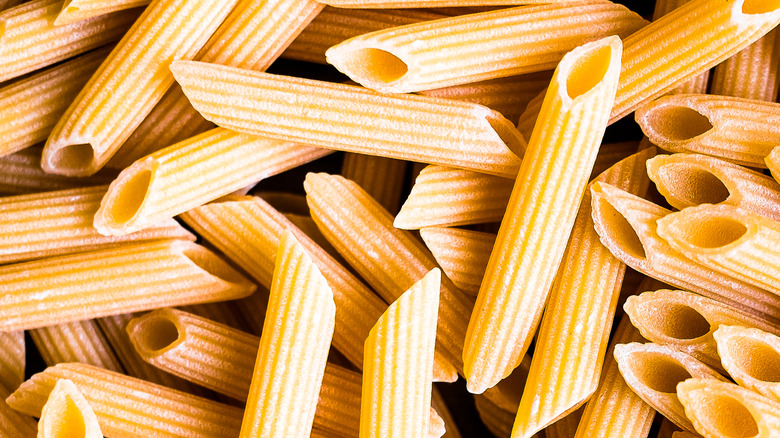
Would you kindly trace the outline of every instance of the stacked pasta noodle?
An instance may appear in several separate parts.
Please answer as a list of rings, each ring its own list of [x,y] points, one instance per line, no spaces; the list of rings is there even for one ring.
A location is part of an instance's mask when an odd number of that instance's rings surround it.
[[[658,0],[649,22],[625,6],[604,0],[121,0],[0,0],[0,194],[0,283],[0,437],[402,437],[479,436],[518,437],[780,436],[780,183],[780,153],[777,117],[779,0]],[[632,114],[646,138],[604,143],[609,125]],[[329,63],[358,84],[326,82],[308,67]],[[291,75],[266,72],[282,56]],[[35,348],[47,367],[24,361]]]

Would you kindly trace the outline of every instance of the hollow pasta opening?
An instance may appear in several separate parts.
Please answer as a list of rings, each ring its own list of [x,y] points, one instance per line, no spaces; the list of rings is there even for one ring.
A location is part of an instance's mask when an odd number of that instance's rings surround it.
[[[357,77],[365,77],[377,80],[386,83],[394,82],[404,76],[408,71],[408,66],[400,58],[385,50],[374,48],[366,48],[353,51],[348,51],[343,54],[343,62],[350,72]]]
[[[206,249],[194,244],[181,242],[186,246],[182,253],[200,268],[212,275],[224,281],[231,283],[245,283],[246,279],[225,262]]]
[[[698,419],[708,431],[727,438],[746,438],[755,437],[759,432],[758,425],[749,410],[738,400],[728,395],[713,393],[705,391],[698,391],[697,395],[698,399],[694,405]]]
[[[655,306],[651,309],[643,309],[642,313],[649,315],[648,321],[652,330],[671,338],[685,340],[695,339],[703,336],[709,333],[711,329],[709,322],[697,311],[689,306],[681,304],[674,304],[670,305],[662,301],[661,305]]]
[[[730,339],[727,347],[735,365],[745,373],[750,376],[760,381],[777,383],[780,382],[780,354],[768,344],[760,340],[749,337],[739,336],[735,336]]]
[[[717,204],[727,200],[731,194],[726,186],[717,176],[702,168],[682,163],[671,163],[660,167],[658,173],[659,181],[669,192],[675,198],[681,201],[687,206],[706,204]]]
[[[94,152],[93,147],[89,144],[75,144],[73,145],[67,145],[53,151],[48,161],[51,167],[66,174],[78,174],[82,173],[92,165],[94,158]]]
[[[120,224],[126,223],[135,216],[145,201],[152,177],[152,171],[148,169],[144,169],[132,175],[124,181],[113,197],[114,202],[110,205],[108,213],[114,222]]]
[[[600,198],[599,203],[599,208],[601,211],[603,220],[602,224],[606,229],[606,233],[614,238],[614,239],[629,256],[642,260],[646,259],[646,253],[643,245],[636,231],[626,218],[606,200]]]
[[[47,412],[45,435],[48,438],[83,438],[86,434],[86,427],[83,415],[77,404],[70,395],[66,394],[60,401],[53,406],[49,404],[51,410]]]
[[[632,353],[629,359],[630,366],[636,376],[644,385],[653,390],[661,393],[676,394],[676,388],[677,384],[692,377],[688,371],[677,361],[659,353],[643,351],[637,351]]]
[[[765,13],[772,12],[780,8],[780,1],[776,0],[745,0],[742,6],[742,12],[746,14],[761,14]]]
[[[696,247],[710,249],[723,247],[736,241],[747,233],[747,228],[744,224],[737,220],[732,218],[719,216],[714,216],[699,220],[677,220],[676,225],[676,237]]]
[[[566,84],[568,95],[572,100],[586,93],[592,89],[602,81],[609,68],[612,55],[612,49],[610,45],[606,45],[577,59],[571,68]]]
[[[692,109],[686,107],[672,106],[660,106],[652,109],[650,114],[645,117],[653,122],[652,124],[658,134],[671,141],[687,141],[699,136],[711,130],[713,126],[707,117]]]
[[[162,315],[152,315],[138,320],[131,335],[137,346],[143,351],[149,353],[159,352],[172,346],[180,339],[180,334],[178,326],[170,319]]]
[[[495,132],[512,152],[513,153],[518,156],[523,156],[525,149],[525,144],[518,137],[517,132],[512,125],[505,120],[498,117],[493,113],[489,113],[486,119]]]

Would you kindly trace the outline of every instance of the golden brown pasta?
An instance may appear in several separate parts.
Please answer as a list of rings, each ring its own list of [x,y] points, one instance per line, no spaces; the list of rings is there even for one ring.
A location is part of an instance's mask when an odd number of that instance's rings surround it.
[[[496,236],[493,234],[454,228],[427,227],[419,230],[421,237],[442,269],[455,285],[465,292],[476,295],[479,289]]]
[[[15,153],[0,157],[0,193],[9,194],[23,194],[99,185],[107,185],[116,177],[116,173],[111,171],[104,171],[87,178],[73,178],[51,174],[44,172],[40,165],[41,153],[41,147],[31,147]]]
[[[669,93],[673,94],[702,93],[706,93],[708,87],[710,72],[708,70],[684,82],[683,84],[679,85]],[[688,2],[690,0],[655,0],[655,6],[652,18],[656,20],[672,11],[682,5]]]
[[[59,379],[56,383],[45,404],[42,409],[38,426],[38,438],[47,438],[76,437],[81,438],[103,438],[98,420],[90,405],[73,382],[68,379]]]
[[[483,394],[479,394],[474,397],[476,410],[480,418],[490,432],[497,437],[506,437],[510,436],[515,416],[515,412],[506,411],[493,403]]]
[[[5,389],[10,393],[24,381],[26,357],[25,359],[25,351],[24,331],[0,332],[0,363],[0,389]]]
[[[780,356],[780,339],[775,328],[774,334],[755,328],[749,328],[737,326],[722,325],[713,334],[723,366],[732,378],[740,385],[768,397],[780,404]]]
[[[6,403],[5,398],[11,394],[11,390],[8,390],[0,385],[0,435],[10,437],[35,437],[37,432],[37,422],[31,416],[20,413],[13,409]]]
[[[152,0],[65,0],[61,9],[54,22],[55,26],[60,26],[122,10],[148,5]]]
[[[346,153],[343,162],[341,173],[345,178],[355,181],[386,209],[393,214],[398,211],[403,183],[406,174],[407,162],[398,160],[369,155]]]
[[[75,362],[87,363],[98,367],[122,373],[123,369],[111,346],[95,320],[85,320],[69,323],[38,328],[30,331],[31,337],[46,364],[50,366],[60,363]]]
[[[780,45],[777,40],[778,32],[773,30],[733,56],[714,68],[712,82],[709,93],[716,95],[721,95],[768,101],[774,101],[778,90],[778,55],[780,55]]]

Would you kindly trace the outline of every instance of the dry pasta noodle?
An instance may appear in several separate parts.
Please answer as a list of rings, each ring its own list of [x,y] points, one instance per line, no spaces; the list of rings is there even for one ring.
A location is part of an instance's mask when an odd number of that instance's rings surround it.
[[[434,165],[425,167],[418,175],[410,193],[395,218],[393,225],[401,229],[418,229],[426,227],[467,225],[487,222],[500,221],[504,214],[513,186],[513,180],[466,170]]]
[[[242,409],[181,392],[159,385],[85,364],[69,363],[52,366],[34,375],[20,386],[6,401],[11,407],[23,413],[34,416],[40,416],[42,408],[59,379],[71,379],[92,407],[98,419],[102,432],[111,438],[124,438],[137,437],[140,430],[147,436],[169,437],[194,436],[213,438],[238,435],[241,421]]]
[[[780,177],[780,148],[775,147],[765,159],[766,166],[770,171],[773,177],[777,181]]]
[[[663,97],[643,107],[636,112],[636,120],[651,142],[663,149],[675,152],[691,152],[715,156],[740,164],[755,167],[766,167],[764,159],[780,140],[780,132],[777,128],[777,111],[779,104],[733,97],[704,95],[678,95]]]
[[[145,229],[190,209],[228,194],[247,185],[324,156],[333,151],[237,133],[221,128],[217,128],[158,151],[141,159],[121,172],[108,189],[94,218],[94,227],[103,235],[123,235]]]
[[[708,87],[710,72],[707,70],[686,81],[682,84],[678,86],[669,93],[673,94],[706,93]],[[662,16],[667,14],[683,4],[688,2],[690,0],[656,0],[652,20],[656,20]]]
[[[408,162],[375,156],[350,153],[346,153],[343,162],[341,173],[344,177],[357,183],[386,209],[392,213],[397,213],[400,204],[402,189]]]
[[[563,416],[568,417],[596,391],[626,266],[617,259],[600,243],[591,218],[590,196],[586,194],[578,211],[564,255],[554,281],[541,323],[526,385],[516,418],[513,435],[526,437],[557,422]],[[646,192],[649,185],[644,169],[644,162],[656,152],[651,147],[620,162],[597,178],[597,180],[621,185],[623,189],[638,194]],[[568,434],[563,430],[560,436],[574,436],[574,431]]]
[[[355,37],[330,48],[326,53],[328,62],[360,84],[377,91],[399,93],[412,92],[553,69],[565,54],[580,45],[610,35],[627,36],[648,23],[626,7],[609,2],[594,2],[586,1],[504,9],[454,17],[386,29]]]
[[[355,183],[335,175],[308,173],[304,184],[312,217],[325,236],[361,276],[388,302],[393,302],[406,290],[432,269],[439,266],[423,244],[409,233],[393,227],[392,216],[370,197]],[[455,287],[446,276],[442,276],[442,282],[439,315],[440,324],[437,329],[437,355],[434,366],[434,378],[439,381],[454,381],[462,368],[462,351],[468,316],[472,308],[472,299]]]
[[[686,431],[673,431],[671,437],[674,438],[696,438],[700,436],[698,434],[694,434]]]
[[[704,204],[677,212],[658,220],[657,233],[674,248],[685,256],[700,263],[704,266],[776,294],[780,294],[780,248],[776,245],[780,237],[780,223],[733,206]]]
[[[183,220],[262,285],[270,289],[275,257],[280,238],[285,229],[294,229],[294,225],[280,213],[260,198],[248,197],[233,201],[209,204],[195,208],[182,215]],[[362,368],[363,349],[364,341],[376,320],[386,308],[386,304],[340,263],[301,233],[296,233],[297,239],[307,250],[327,280],[332,290],[336,304],[336,324],[333,337],[333,345],[359,368]],[[259,314],[253,312],[255,320]]]
[[[773,30],[733,56],[714,68],[712,82],[709,94],[740,97],[745,98],[774,102],[778,89],[778,55],[780,55],[780,45],[777,40],[778,32]]]
[[[366,339],[360,415],[360,437],[397,437],[422,438],[429,433],[433,363],[441,279],[441,273],[438,268],[434,268],[393,302],[378,320]]]
[[[56,438],[67,436],[89,438],[103,438],[98,420],[90,405],[73,382],[68,379],[59,379],[54,387],[42,409],[38,426],[38,437],[43,438]]]
[[[170,218],[163,219],[151,227],[137,233],[116,237],[107,237],[102,235],[92,226],[93,218],[106,191],[106,186],[90,187],[0,198],[0,227],[4,230],[0,235],[0,263],[9,263],[78,252],[116,247],[125,242],[139,242],[163,239],[195,240],[195,236]]]
[[[723,366],[729,374],[739,385],[754,391],[780,403],[780,375],[778,365],[780,361],[780,337],[757,328],[749,328],[737,326],[722,325],[713,334]]]
[[[544,429],[544,434],[545,438],[569,438],[573,437],[576,431],[583,412],[582,407],[568,414],[562,418],[551,424]]]
[[[650,179],[654,181],[658,190],[672,207],[679,209],[707,203],[733,205],[776,220],[780,220],[780,185],[771,178],[758,172],[707,155],[678,153],[670,155],[659,155],[647,161],[647,171]]]
[[[42,166],[47,172],[73,176],[87,176],[96,173],[120,147],[173,83],[173,77],[167,69],[172,59],[191,58],[207,40],[238,0],[196,1],[179,2],[171,0],[156,0],[145,10],[72,103],[54,128],[43,150]]]
[[[37,422],[30,416],[20,413],[13,409],[5,402],[5,398],[11,394],[11,391],[0,386],[0,435],[11,437],[32,437],[36,436],[37,430]]]
[[[330,287],[310,257],[288,229],[281,237],[270,294],[267,312],[260,341],[240,433],[241,437],[274,437],[305,436],[311,429],[335,323],[335,305]]]
[[[780,319],[780,297],[734,278],[712,270],[686,257],[673,248],[657,232],[656,222],[671,212],[664,208],[604,183],[597,182],[591,186],[594,226],[603,244],[619,259],[637,271],[678,288],[689,290],[732,306],[759,319],[776,324]]]
[[[102,172],[87,178],[73,178],[51,174],[44,172],[40,166],[41,148],[37,147],[31,147],[15,153],[0,157],[0,193],[9,194],[23,194],[99,185],[108,185],[116,176],[116,172]]]
[[[31,330],[30,335],[45,363],[50,366],[58,363],[77,362],[89,364],[121,373],[123,369],[110,344],[101,331],[96,321],[92,320],[84,320],[70,323],[49,326]]]
[[[677,390],[678,395],[685,408],[685,412],[691,420],[697,432],[706,438],[717,438],[725,436],[748,436],[760,438],[775,436],[780,427],[780,404],[770,400],[758,394],[730,383],[711,380],[693,378],[679,384]]]
[[[210,251],[191,242],[176,240],[163,240],[146,243],[129,244],[115,248],[54,257],[0,267],[0,330],[28,329],[115,314],[161,307],[240,298],[254,292],[254,285]]]
[[[289,213],[284,215],[290,222],[326,252],[340,263],[344,263],[337,251],[324,236],[309,215],[300,215]]]
[[[119,39],[128,29],[138,16],[138,11],[124,11],[67,25],[57,26],[53,23],[63,4],[63,0],[34,0],[0,12],[0,21],[2,28],[0,35],[0,81],[5,81],[39,69]]]
[[[60,26],[69,24],[118,11],[148,5],[152,0],[64,0],[62,7],[54,22],[55,26]]]
[[[617,345],[614,351],[614,355],[620,371],[626,382],[636,393],[639,397],[680,428],[691,432],[695,432],[694,428],[685,414],[684,409],[677,397],[676,390],[677,384],[691,377],[723,381],[727,380],[712,369],[688,355],[668,347],[655,344],[630,343]]]
[[[467,6],[472,6],[472,9],[479,9],[489,6],[500,6],[516,4],[528,4],[551,3],[561,2],[561,0],[456,0],[325,0],[324,3],[337,7],[344,8],[394,8],[398,7],[419,8],[440,8],[453,7],[462,8],[468,10]]]
[[[498,407],[482,394],[479,394],[474,396],[475,407],[480,418],[487,428],[494,436],[501,437],[506,437],[510,436],[515,416],[515,412],[507,411]]]
[[[646,438],[655,416],[655,410],[644,402],[626,383],[621,375],[613,354],[614,349],[617,344],[636,342],[640,342],[644,340],[636,329],[632,327],[627,317],[623,317],[618,325],[613,339],[608,350],[597,390],[585,405],[584,411],[574,438],[583,438],[596,436],[614,438]]]
[[[618,80],[622,47],[619,37],[613,36],[577,48],[564,57],[555,72],[540,114],[539,126],[548,125],[555,127],[535,129],[531,137],[507,207],[506,219],[502,221],[469,324],[463,351],[464,372],[470,392],[481,393],[507,376],[519,363],[528,348],[541,318],[541,314],[573,225],[579,204],[604,134]]]
[[[475,104],[413,95],[383,95],[360,87],[258,72],[193,61],[176,61],[171,66],[172,72],[195,108],[207,119],[223,127],[252,135],[260,135],[333,149],[464,168],[509,177],[517,172],[520,160],[511,151],[521,147],[523,140],[512,124],[497,112]]]
[[[505,379],[500,382],[495,386],[487,390],[479,396],[483,396],[500,409],[514,413],[516,413],[519,405],[529,372],[531,363],[531,357],[527,354],[523,359],[518,367]]]
[[[0,390],[5,389],[10,393],[24,381],[26,359],[25,352],[24,331],[14,331],[12,332],[0,332],[0,344],[4,348],[0,348]]]
[[[488,260],[496,238],[495,234],[454,228],[432,227],[420,228],[421,237],[443,271],[452,281],[454,285],[467,293],[474,295],[478,293],[481,282],[486,269]]]
[[[0,0],[0,10],[4,10],[18,5],[24,2],[26,0]]]
[[[645,292],[637,296],[628,297],[625,302],[623,308],[643,337],[657,344],[667,345],[690,355],[717,370],[722,369],[713,334],[721,325],[739,325],[758,328],[780,334],[780,330],[771,325],[748,314],[740,312],[732,307],[690,292],[675,290],[658,290],[654,292]]]

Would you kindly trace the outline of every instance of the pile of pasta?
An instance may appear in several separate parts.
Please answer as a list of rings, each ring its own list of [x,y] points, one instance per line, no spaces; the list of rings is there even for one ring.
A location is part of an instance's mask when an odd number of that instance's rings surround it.
[[[780,183],[780,109],[778,91],[780,0],[658,0],[646,16],[608,0],[0,0],[0,374],[0,437],[462,437],[780,437]]]

